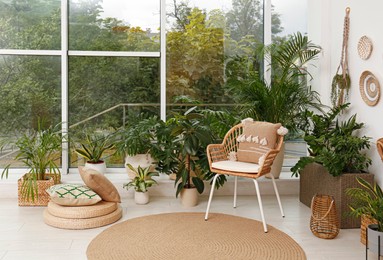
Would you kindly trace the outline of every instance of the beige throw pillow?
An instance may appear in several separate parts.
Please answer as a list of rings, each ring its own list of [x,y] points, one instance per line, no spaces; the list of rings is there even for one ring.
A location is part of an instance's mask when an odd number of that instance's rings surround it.
[[[245,122],[243,126],[243,135],[245,138],[240,139],[246,141],[240,142],[237,153],[237,157],[238,161],[246,162],[259,163],[259,158],[265,154],[271,149],[274,149],[277,141],[277,130],[281,127],[280,123],[275,124],[267,122],[254,121],[256,122]],[[250,140],[249,136],[251,136],[251,142]]]
[[[95,170],[91,169],[81,166],[79,166],[80,175],[85,184],[96,192],[102,199],[102,200],[110,202],[116,202],[120,203],[121,201],[120,196],[116,188],[106,177]]]
[[[64,206],[84,206],[93,205],[101,201],[101,197],[95,192],[87,186],[80,184],[59,184],[52,186],[45,191],[50,195],[51,201],[57,204]]]

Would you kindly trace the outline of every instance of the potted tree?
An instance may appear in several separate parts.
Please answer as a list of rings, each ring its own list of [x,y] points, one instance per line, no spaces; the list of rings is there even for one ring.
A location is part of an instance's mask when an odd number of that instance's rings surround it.
[[[101,173],[101,174],[105,174],[106,170],[106,165],[103,159],[102,159],[104,152],[114,147],[111,140],[111,135],[107,134],[92,133],[86,132],[84,137],[80,143],[80,147],[75,149],[76,153],[86,159],[85,167],[93,169]]]
[[[144,168],[151,166],[153,171],[154,167],[154,159],[152,155],[152,151],[153,143],[156,139],[156,130],[157,126],[161,121],[157,116],[153,116],[148,118],[140,120],[140,121],[123,128],[119,129],[116,134],[115,146],[117,153],[125,156],[125,166],[129,176],[132,180],[135,176],[135,172],[130,169],[129,164],[137,169],[139,165]]]
[[[127,189],[127,190],[132,187],[133,187],[135,191],[134,196],[135,199],[135,203],[140,205],[147,204],[149,201],[149,195],[148,188],[157,183],[156,181],[151,178],[154,176],[159,176],[158,172],[153,172],[149,169],[152,167],[141,168],[141,165],[136,168],[129,164],[127,166],[135,173],[135,177],[130,182],[123,185],[123,187]]]
[[[192,107],[184,113],[176,113],[166,122],[167,126],[171,128],[171,133],[175,150],[172,156],[172,160],[176,162],[176,166],[174,168],[176,176],[175,182],[176,190],[176,197],[181,194],[181,201],[184,206],[191,207],[198,204],[198,193],[202,193],[204,189],[204,182],[203,184],[204,172],[203,165],[206,164],[206,155],[205,151],[207,144],[212,143],[212,135],[208,125],[205,124],[204,119],[204,115],[196,110],[198,107]]]
[[[32,129],[20,136],[17,140],[15,145],[18,150],[15,160],[21,162],[26,165],[29,169],[27,173],[23,177],[18,180],[18,200],[19,206],[46,206],[49,201],[49,196],[45,190],[54,185],[60,182],[60,173],[58,165],[56,163],[61,150],[62,138],[60,124],[43,129],[40,122],[39,122],[36,130]],[[8,177],[9,171],[11,164],[8,164],[3,171],[1,177]]]
[[[305,123],[304,110],[313,108],[321,110],[319,94],[311,89],[307,79],[311,79],[311,76],[307,70],[308,65],[316,58],[320,52],[320,47],[311,43],[306,36],[297,33],[293,35],[287,40],[261,48],[260,54],[256,49],[256,56],[266,57],[271,67],[271,78],[270,83],[266,80],[258,73],[257,68],[251,68],[247,75],[241,77],[229,78],[229,84],[234,97],[241,106],[242,118],[250,117],[258,121],[265,121],[273,123],[280,123],[290,131],[289,136],[299,136],[300,128]],[[273,164],[271,172],[275,178],[279,178],[284,157],[284,144]]]
[[[364,239],[368,238],[368,247],[372,252],[376,253],[381,252],[380,256],[383,255],[383,243],[381,242],[380,251],[378,248],[378,235],[383,241],[383,194],[382,190],[378,184],[371,185],[371,184],[363,179],[358,177],[357,180],[361,187],[356,187],[348,189],[346,192],[353,200],[349,206],[351,210],[351,215],[357,217],[367,216],[372,219],[375,224],[368,225],[367,235],[362,229],[362,234],[364,233]]]
[[[374,175],[367,173],[367,169],[371,164],[371,160],[364,151],[370,147],[370,138],[365,136],[360,137],[356,133],[363,128],[364,124],[356,122],[356,114],[343,121],[339,121],[339,114],[350,105],[346,104],[341,106],[333,108],[329,112],[322,114],[315,114],[312,112],[306,112],[308,121],[304,139],[307,143],[310,156],[301,158],[291,170],[295,176],[300,176],[300,201],[305,205],[310,206],[312,197],[316,194],[326,194],[334,196],[341,228],[354,228],[360,226],[360,220],[346,216],[349,211],[350,198],[345,193],[347,188],[357,187],[356,177],[360,177],[370,183],[373,182]]]

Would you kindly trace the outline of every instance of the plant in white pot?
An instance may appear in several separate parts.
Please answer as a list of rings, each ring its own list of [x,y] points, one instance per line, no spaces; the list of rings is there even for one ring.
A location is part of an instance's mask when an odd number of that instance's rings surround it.
[[[361,217],[362,215],[366,215],[376,222],[378,224],[372,224],[368,225],[368,230],[366,236],[366,240],[368,244],[368,249],[375,253],[380,252],[380,255],[383,255],[383,193],[381,187],[376,183],[372,185],[363,179],[358,177],[357,180],[361,187],[358,187],[347,189],[346,193],[354,200],[349,206],[351,210],[350,214],[356,217]],[[380,235],[380,251],[378,244],[378,238]]]
[[[135,191],[134,195],[135,201],[136,204],[143,205],[148,203],[149,201],[149,195],[148,188],[157,183],[156,181],[151,178],[154,176],[159,176],[159,174],[150,170],[150,167],[142,168],[139,166],[136,168],[129,164],[126,165],[135,173],[135,177],[130,182],[123,185],[123,187],[127,189],[127,190],[132,187],[133,187]]]
[[[61,124],[42,129],[40,121],[36,130],[32,129],[18,137],[15,145],[18,150],[15,160],[21,162],[30,169],[28,171],[18,182],[19,195],[18,202],[20,206],[44,206],[48,204],[49,196],[45,191],[49,187],[60,182],[60,175],[59,166],[55,163],[60,159],[61,153],[62,136],[61,133]],[[8,177],[10,165],[9,163],[3,170],[1,177]]]
[[[178,149],[175,156],[172,157],[177,163],[175,185],[177,186],[176,193],[176,198],[180,193],[182,204],[187,207],[197,206],[198,202],[198,193],[202,193],[204,189],[204,184],[203,180],[204,176],[203,164],[207,161],[205,152],[207,144],[211,143],[213,137],[208,125],[204,121],[204,114],[196,111],[197,107],[193,107],[184,113],[185,114],[176,113],[167,121],[167,125],[171,128],[171,135],[173,138],[174,147]]]
[[[80,143],[80,147],[75,149],[76,153],[81,156],[85,158],[86,161],[85,166],[88,168],[94,169],[104,175],[106,171],[106,164],[102,158],[104,153],[108,150],[112,149],[114,145],[112,143],[110,134],[86,133],[84,137]]]
[[[129,178],[132,179],[135,177],[135,172],[131,170],[128,166],[130,164],[136,169],[140,166],[145,168],[150,166],[152,171],[154,168],[154,160],[155,160],[152,156],[152,150],[153,144],[156,140],[156,129],[161,120],[157,116],[153,116],[139,121],[135,123],[118,130],[116,134],[115,143],[114,143],[118,154],[125,156],[125,166],[128,173]]]

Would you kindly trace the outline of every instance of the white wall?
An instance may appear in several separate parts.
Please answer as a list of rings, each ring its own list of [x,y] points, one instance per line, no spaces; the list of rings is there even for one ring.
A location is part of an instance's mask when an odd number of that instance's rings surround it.
[[[383,136],[383,96],[376,106],[370,107],[362,100],[359,89],[359,79],[362,72],[367,70],[373,73],[380,82],[382,96],[383,88],[383,35],[382,30],[383,18],[382,14],[383,6],[383,1],[379,0],[338,0],[334,1],[326,0],[308,0],[308,35],[313,42],[320,45],[323,49],[322,55],[318,61],[317,68],[312,70],[315,79],[312,86],[321,94],[322,102],[326,104],[330,104],[330,94],[332,78],[335,74],[340,61],[343,36],[343,26],[346,8],[350,6],[350,31],[348,44],[349,66],[351,81],[351,88],[348,100],[351,104],[348,115],[357,113],[358,121],[364,122],[366,127],[362,134],[372,137],[371,149],[368,153],[374,162],[368,170],[375,175],[375,180],[383,187],[383,164],[377,152],[376,145],[376,140]],[[359,56],[357,50],[358,40],[365,35],[370,38],[373,44],[373,50],[369,60],[362,60]]]

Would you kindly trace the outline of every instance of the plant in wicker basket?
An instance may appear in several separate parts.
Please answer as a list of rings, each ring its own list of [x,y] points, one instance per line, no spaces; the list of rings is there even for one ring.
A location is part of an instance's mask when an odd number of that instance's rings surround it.
[[[59,158],[60,154],[62,141],[61,128],[61,124],[44,129],[41,127],[41,123],[40,121],[36,130],[33,129],[21,135],[17,140],[15,146],[19,150],[14,160],[20,161],[30,169],[22,178],[19,193],[19,203],[21,206],[20,202],[33,203],[39,200],[39,194],[43,194],[45,191],[39,191],[39,181],[45,181],[53,177],[57,183],[59,180],[60,172],[56,162]],[[0,177],[8,177],[10,165],[9,163],[4,169]],[[53,185],[55,181],[51,180],[51,185]],[[41,205],[46,204],[43,201]]]

